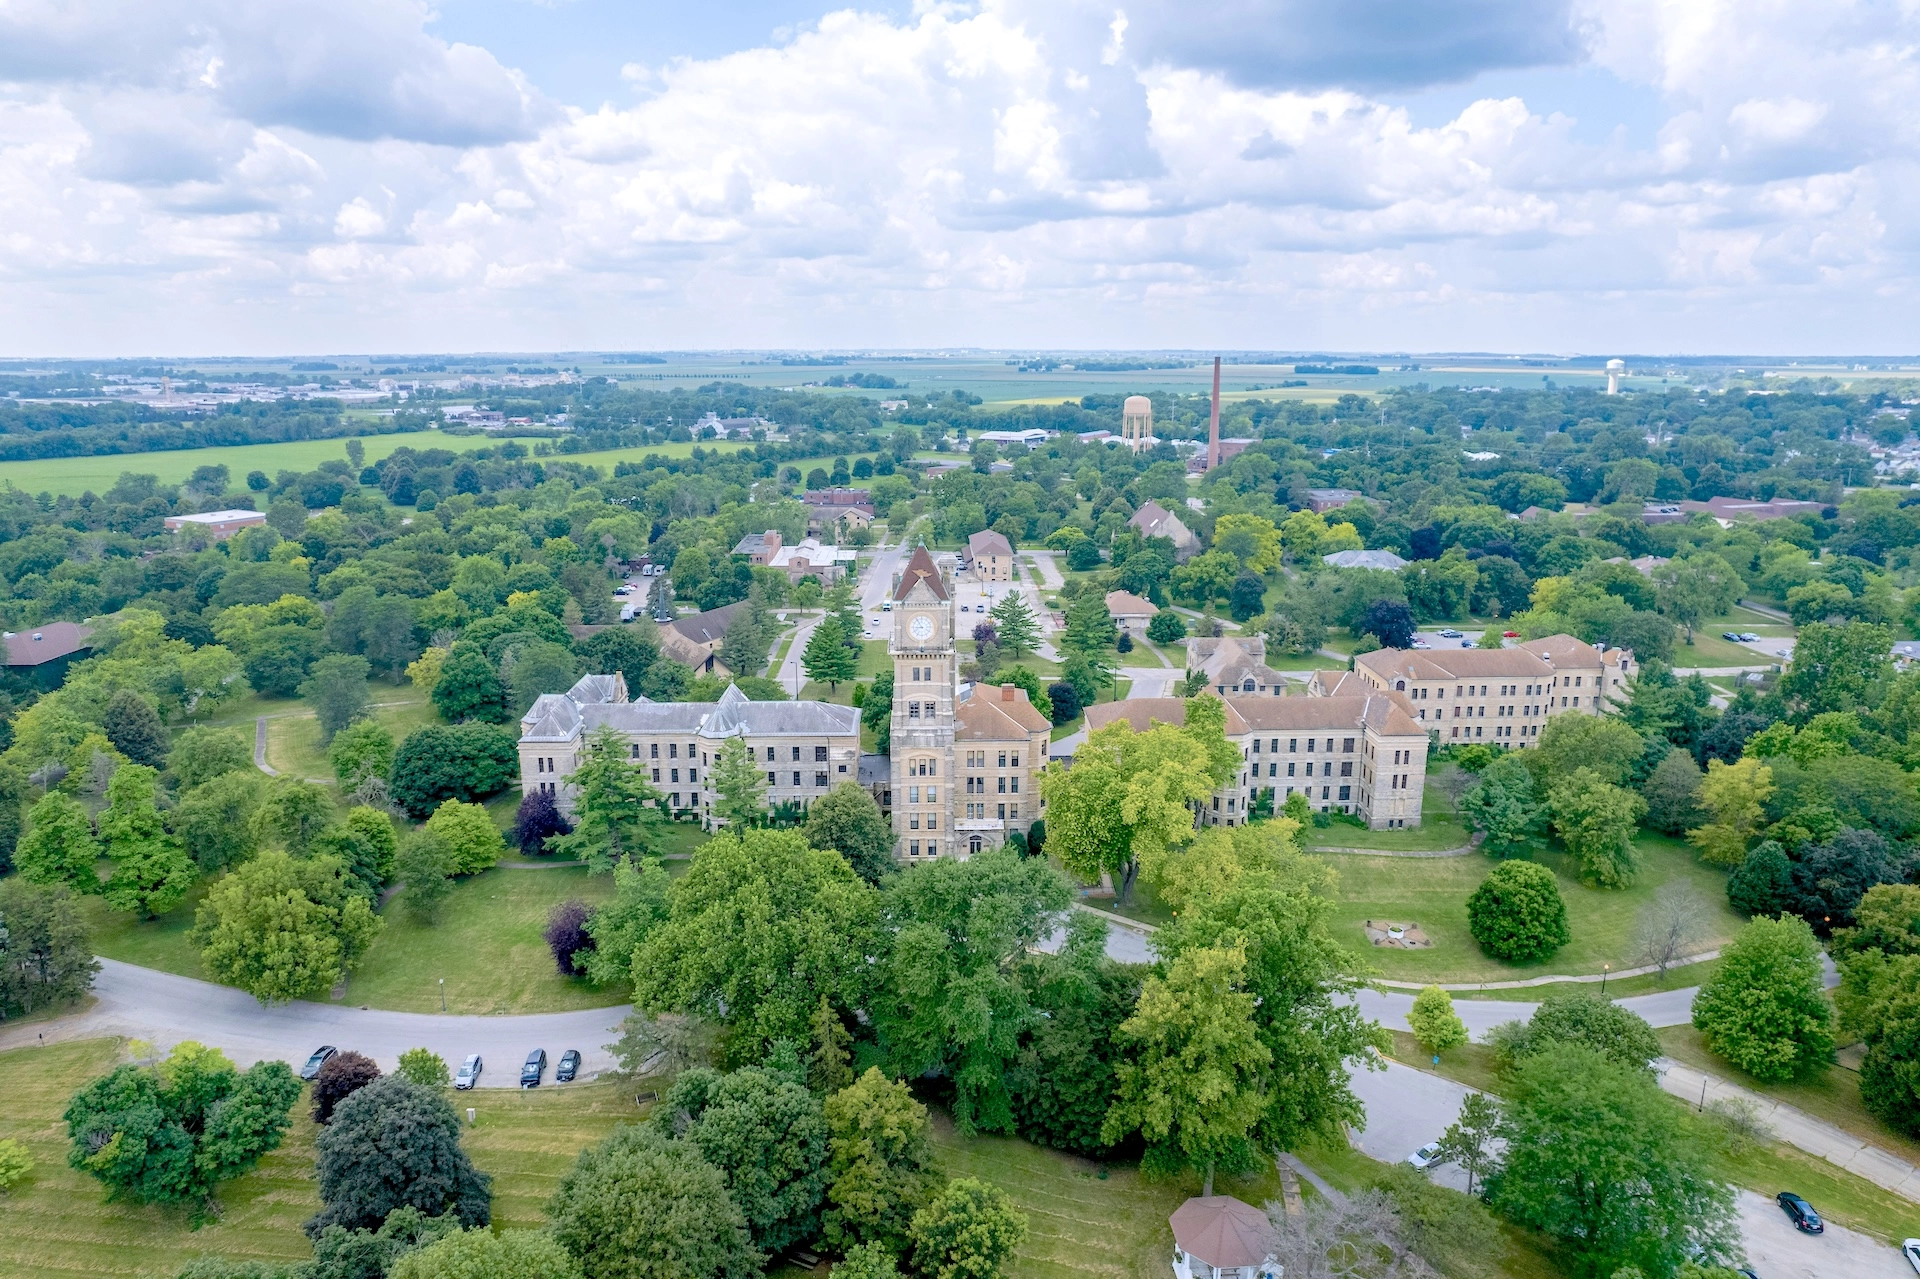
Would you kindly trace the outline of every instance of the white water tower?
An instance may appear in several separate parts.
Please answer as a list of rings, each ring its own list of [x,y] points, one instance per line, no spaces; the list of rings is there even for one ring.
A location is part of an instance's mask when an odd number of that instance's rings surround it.
[[[1623,360],[1618,358],[1613,358],[1606,363],[1605,368],[1607,376],[1607,386],[1606,395],[1619,395],[1620,381],[1624,375],[1626,367]]]

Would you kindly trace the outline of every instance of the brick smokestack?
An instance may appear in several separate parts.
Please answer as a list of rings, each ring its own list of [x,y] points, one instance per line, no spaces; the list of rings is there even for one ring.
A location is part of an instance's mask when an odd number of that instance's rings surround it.
[[[1207,466],[1209,470],[1219,465],[1221,460],[1220,431],[1220,392],[1221,358],[1216,356],[1213,363],[1213,378],[1209,430],[1209,441],[1207,457]]]

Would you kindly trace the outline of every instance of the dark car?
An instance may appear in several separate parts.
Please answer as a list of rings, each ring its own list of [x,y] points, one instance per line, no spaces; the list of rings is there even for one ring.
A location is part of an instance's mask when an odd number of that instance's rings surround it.
[[[521,1088],[536,1087],[541,1083],[547,1067],[547,1055],[543,1049],[535,1049],[528,1056],[521,1072],[520,1081]]]
[[[454,1087],[458,1090],[467,1090],[476,1087],[483,1068],[483,1062],[480,1054],[471,1054],[465,1058],[454,1079]]]
[[[330,1045],[325,1045],[316,1049],[299,1070],[298,1075],[302,1080],[310,1081],[315,1078],[326,1061],[337,1054],[338,1049]]]
[[[1810,1204],[1798,1195],[1791,1192],[1782,1192],[1776,1196],[1776,1201],[1797,1229],[1804,1233],[1813,1234],[1824,1234],[1824,1225],[1818,1214]]]
[[[564,1052],[559,1060],[555,1075],[555,1082],[560,1083],[575,1081],[581,1062],[581,1055],[578,1050],[569,1049]]]

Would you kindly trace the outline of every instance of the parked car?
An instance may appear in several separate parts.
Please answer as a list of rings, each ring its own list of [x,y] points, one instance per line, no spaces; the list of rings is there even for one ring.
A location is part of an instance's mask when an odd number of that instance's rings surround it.
[[[1741,642],[1744,638],[1741,633],[1732,631],[1722,632],[1722,638],[1732,642]]]
[[[1471,648],[1474,646],[1473,641],[1468,640],[1463,638],[1460,642],[1460,646],[1463,648]]]
[[[581,1062],[581,1055],[578,1050],[569,1049],[564,1052],[559,1060],[555,1075],[555,1083],[561,1083],[575,1081]]]
[[[1426,641],[1417,638],[1412,641],[1412,648],[1419,650],[1428,650],[1432,647]]]
[[[1911,1238],[1904,1240],[1901,1251],[1904,1257],[1917,1274],[1920,1274],[1920,1239]]]
[[[1757,642],[1760,638],[1757,633],[1747,632],[1742,632],[1739,636],[1740,642],[1750,643]]]
[[[324,1063],[339,1051],[335,1046],[323,1045],[315,1050],[300,1069],[298,1073],[301,1080],[310,1081],[316,1077]]]
[[[1776,1197],[1776,1201],[1796,1228],[1805,1234],[1824,1234],[1824,1225],[1816,1210],[1800,1196],[1791,1192],[1781,1192]]]
[[[1501,633],[1503,638],[1512,639],[1520,638],[1519,633],[1515,631],[1508,630]]]
[[[463,1061],[454,1079],[454,1087],[458,1090],[466,1090],[476,1087],[483,1068],[482,1056],[478,1054],[470,1054]]]
[[[520,1076],[520,1084],[521,1088],[537,1087],[542,1082],[547,1066],[547,1056],[544,1049],[535,1049],[527,1057]]]
[[[1406,1162],[1416,1170],[1424,1171],[1440,1161],[1440,1143],[1436,1141],[1422,1147],[1407,1158]]]
[[[632,588],[626,585],[623,585],[613,590],[613,595],[623,597],[631,593]]]
[[[1463,632],[1457,629],[1447,628],[1439,631],[1438,633],[1442,638],[1457,639],[1463,637]]]

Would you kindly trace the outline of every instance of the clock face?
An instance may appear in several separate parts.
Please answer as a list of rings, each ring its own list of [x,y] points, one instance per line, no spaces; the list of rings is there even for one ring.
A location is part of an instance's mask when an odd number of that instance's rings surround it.
[[[910,634],[917,640],[924,642],[930,638],[933,632],[933,623],[931,618],[925,615],[916,615],[911,621],[909,627]]]

